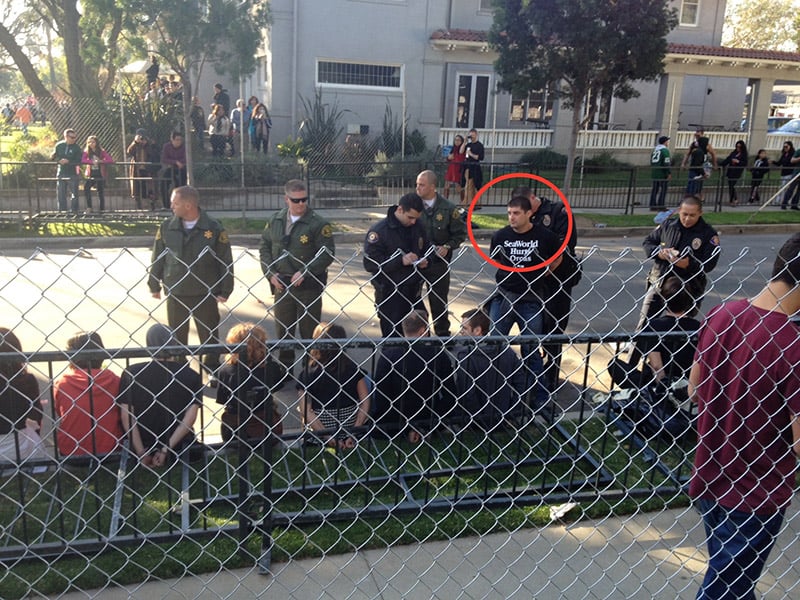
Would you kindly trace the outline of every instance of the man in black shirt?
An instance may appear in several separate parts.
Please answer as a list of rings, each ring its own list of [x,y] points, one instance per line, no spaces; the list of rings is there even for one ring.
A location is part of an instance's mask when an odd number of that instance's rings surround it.
[[[509,225],[496,232],[491,240],[490,255],[495,262],[510,269],[498,268],[496,275],[497,289],[489,304],[489,311],[493,326],[492,335],[508,335],[512,326],[517,323],[522,335],[541,335],[544,330],[545,301],[550,291],[549,278],[562,261],[562,256],[558,255],[549,265],[543,268],[542,264],[557,254],[561,245],[557,236],[545,227],[532,222],[533,213],[529,198],[515,195],[507,205]],[[547,400],[547,391],[541,380],[543,361],[535,343],[524,343],[521,348],[530,375],[538,382],[533,399],[535,406],[541,406]],[[529,271],[519,271],[528,268],[534,269]]]
[[[467,193],[467,203],[471,202],[472,198],[470,195],[475,193],[480,190],[483,185],[483,179],[482,168],[480,164],[484,159],[485,155],[485,150],[483,144],[478,141],[478,134],[475,129],[471,129],[468,133],[468,140],[465,150],[465,156],[464,169],[462,175],[462,186],[465,190],[468,189],[468,184],[467,179],[471,179],[474,185],[474,189]]]
[[[382,337],[402,337],[401,322],[414,308],[424,309],[421,300],[422,279],[418,269],[428,268],[427,254],[430,248],[423,225],[418,221],[424,209],[423,200],[415,193],[403,195],[397,205],[390,207],[385,218],[370,228],[365,239],[363,263],[366,271],[372,274],[371,282],[375,290],[375,303],[380,322]]]

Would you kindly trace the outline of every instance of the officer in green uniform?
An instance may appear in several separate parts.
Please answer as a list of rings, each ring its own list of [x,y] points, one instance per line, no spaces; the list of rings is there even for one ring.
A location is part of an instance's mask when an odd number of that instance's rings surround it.
[[[171,207],[174,217],[164,221],[158,228],[153,249],[148,285],[153,297],[160,300],[162,285],[166,294],[167,320],[178,342],[188,345],[189,317],[193,318],[201,344],[220,344],[218,331],[220,319],[218,304],[226,302],[232,292],[234,280],[231,245],[227,234],[220,223],[199,208],[199,193],[191,185],[175,188],[171,195]],[[201,363],[212,373],[219,365],[219,353],[205,353]]]
[[[450,337],[450,325],[447,306],[450,283],[450,262],[454,252],[465,240],[467,235],[465,222],[461,218],[459,208],[437,193],[437,176],[433,171],[427,170],[420,173],[416,180],[416,191],[423,201],[424,207],[420,220],[425,230],[428,241],[434,248],[430,255],[428,268],[420,271],[428,291],[428,295],[435,335],[442,337]]]
[[[300,180],[289,180],[285,186],[285,208],[275,213],[265,226],[260,247],[260,256],[262,271],[268,280],[274,295],[273,310],[277,339],[293,337],[297,328],[301,339],[311,339],[315,326],[320,323],[322,308],[322,296],[327,280],[327,269],[335,256],[335,249],[332,228],[329,222],[308,207],[308,193],[305,183]],[[279,360],[290,374],[294,363],[294,351],[290,348],[282,348],[279,353]]]

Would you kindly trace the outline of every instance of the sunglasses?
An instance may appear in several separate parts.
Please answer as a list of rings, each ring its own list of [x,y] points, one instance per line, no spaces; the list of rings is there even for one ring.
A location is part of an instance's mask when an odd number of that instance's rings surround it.
[[[303,203],[308,201],[308,197],[296,198],[289,197],[287,196],[290,201],[295,204]]]

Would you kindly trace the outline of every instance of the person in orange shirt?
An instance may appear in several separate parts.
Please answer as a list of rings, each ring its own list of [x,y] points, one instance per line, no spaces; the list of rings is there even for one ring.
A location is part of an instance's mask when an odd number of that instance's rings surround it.
[[[28,135],[28,125],[32,122],[33,116],[30,110],[27,105],[23,105],[15,112],[15,118],[20,124],[21,129],[24,135]]]
[[[68,340],[66,351],[72,354],[69,368],[54,384],[54,403],[58,419],[56,424],[58,452],[63,457],[81,455],[103,455],[115,450],[123,434],[120,418],[120,410],[116,402],[120,387],[120,377],[108,369],[102,368],[103,358],[99,356],[87,356],[87,352],[105,349],[100,335],[95,332],[79,332]]]

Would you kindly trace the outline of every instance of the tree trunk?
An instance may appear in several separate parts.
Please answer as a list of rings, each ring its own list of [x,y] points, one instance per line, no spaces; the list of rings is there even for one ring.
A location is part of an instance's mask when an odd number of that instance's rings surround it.
[[[193,164],[193,141],[191,133],[191,113],[193,90],[189,74],[183,71],[179,76],[182,83],[184,138],[184,143],[186,148],[187,170],[187,181],[188,185],[194,185]]]
[[[17,42],[15,38],[4,25],[0,24],[0,44],[6,51],[19,69],[22,76],[34,96],[39,100],[52,99],[52,95],[42,82],[35,69],[22,48]]]

